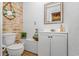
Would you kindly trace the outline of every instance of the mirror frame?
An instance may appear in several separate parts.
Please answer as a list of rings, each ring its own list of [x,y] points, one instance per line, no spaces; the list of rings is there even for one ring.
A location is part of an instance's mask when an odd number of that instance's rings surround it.
[[[63,23],[63,13],[64,15],[63,8],[64,10],[63,6],[63,2],[52,2],[44,4],[44,24],[52,24]],[[47,19],[48,16],[51,17],[49,16],[51,15],[47,15],[47,9],[52,8],[54,8],[52,7],[57,5],[60,6],[60,20],[58,21],[48,21],[48,17]]]

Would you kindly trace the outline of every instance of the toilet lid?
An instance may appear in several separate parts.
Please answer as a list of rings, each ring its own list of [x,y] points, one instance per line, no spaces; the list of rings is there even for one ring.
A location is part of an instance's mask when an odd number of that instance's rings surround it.
[[[17,44],[17,43],[14,44],[7,47],[9,49],[18,49],[23,48],[23,44],[21,43]]]

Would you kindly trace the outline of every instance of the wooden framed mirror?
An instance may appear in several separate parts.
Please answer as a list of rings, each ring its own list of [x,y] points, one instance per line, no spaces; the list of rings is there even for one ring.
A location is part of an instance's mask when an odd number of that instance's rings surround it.
[[[63,23],[63,3],[61,2],[50,2],[52,3],[48,3],[44,5],[44,23],[47,24],[62,23]]]

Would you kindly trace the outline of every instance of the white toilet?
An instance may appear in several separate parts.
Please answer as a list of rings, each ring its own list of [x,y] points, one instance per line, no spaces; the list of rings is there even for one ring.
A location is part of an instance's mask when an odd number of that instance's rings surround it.
[[[23,53],[24,49],[24,47],[23,43],[17,43],[19,44],[15,43],[16,35],[16,33],[3,33],[3,43],[6,47],[9,55],[12,56],[19,56]]]

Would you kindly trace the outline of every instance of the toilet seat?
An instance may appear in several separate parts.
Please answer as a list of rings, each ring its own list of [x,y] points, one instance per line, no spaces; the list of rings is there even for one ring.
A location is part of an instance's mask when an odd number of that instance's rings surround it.
[[[19,44],[16,43],[14,44],[13,44],[7,47],[7,49],[14,49],[12,50],[16,49],[20,49],[24,47],[22,43],[17,43]]]
[[[9,46],[7,46],[7,49],[9,56],[21,56],[22,52],[23,54],[24,48],[23,43],[17,43],[19,44],[16,43],[14,44],[13,44]]]

